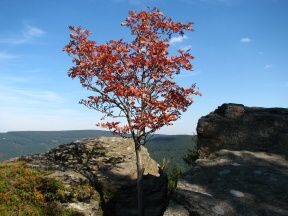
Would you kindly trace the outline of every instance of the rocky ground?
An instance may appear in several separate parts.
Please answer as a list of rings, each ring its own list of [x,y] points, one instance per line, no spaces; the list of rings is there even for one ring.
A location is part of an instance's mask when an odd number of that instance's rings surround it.
[[[175,213],[166,215],[197,215],[214,216],[218,215],[237,216],[281,216],[288,215],[288,161],[282,156],[274,154],[262,152],[238,151],[220,150],[206,159],[202,159],[198,160],[191,170],[185,174],[178,184],[177,189],[173,195],[173,201],[178,203],[175,210],[175,204],[171,204],[167,210]]]
[[[93,187],[98,196],[88,196],[84,199],[80,200],[74,199],[63,200],[62,206],[71,208],[76,210],[84,215],[100,215],[100,210],[104,215],[123,216],[137,216],[137,197],[136,182],[137,176],[136,171],[134,146],[132,140],[113,137],[102,137],[94,139],[85,139],[68,144],[62,145],[43,154],[38,154],[21,158],[29,168],[47,170],[55,170],[49,177],[56,178],[68,186],[83,185],[87,184]],[[147,150],[144,147],[141,152],[143,165],[145,169],[143,178],[144,190],[145,215],[154,216],[162,215],[166,207],[167,191],[167,178],[166,174],[162,173],[158,165],[149,155]]]

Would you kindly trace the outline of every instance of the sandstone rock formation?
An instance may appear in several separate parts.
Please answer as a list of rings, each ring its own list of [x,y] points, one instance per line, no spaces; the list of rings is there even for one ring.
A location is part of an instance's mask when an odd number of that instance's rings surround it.
[[[238,151],[220,150],[206,159],[201,159],[197,160],[196,165],[192,167],[190,171],[184,174],[183,178],[179,181],[177,189],[173,195],[173,201],[177,203],[176,208],[174,204],[170,205],[165,216],[180,215],[183,211],[183,215],[214,216],[224,215],[225,216],[281,216],[288,215],[288,184],[288,163],[283,156],[270,153],[260,152]]]
[[[287,159],[288,153],[288,109],[280,108],[263,108],[247,107],[237,104],[224,104],[210,114],[201,118],[198,123],[197,129],[198,137],[198,146],[207,159],[198,159],[189,171],[179,180],[177,188],[172,197],[173,202],[168,206],[167,216],[171,216],[170,212],[176,215],[186,211],[183,215],[216,216],[220,215],[229,216],[281,216],[288,215],[288,163]]]
[[[213,112],[203,117],[198,121],[197,130],[199,145],[204,154],[208,155],[213,152],[221,149],[238,150],[265,151],[267,152],[283,154],[288,156],[288,109],[282,108],[267,108],[247,107],[240,104],[223,104]]]
[[[89,196],[81,202],[77,200],[67,203],[62,204],[77,210],[85,215],[97,215],[97,211],[101,208],[104,212],[104,215],[123,216],[132,216],[137,215],[137,198],[136,181],[137,175],[136,171],[134,147],[132,140],[113,137],[102,137],[94,139],[84,139],[70,144],[62,145],[43,154],[38,154],[22,158],[28,167],[32,168],[54,170],[53,176],[68,184],[81,185],[88,184],[94,188],[99,196],[99,200]],[[161,172],[159,166],[154,160],[150,158],[149,154],[144,147],[142,150],[142,158],[145,170],[143,181],[144,187],[144,195],[145,215],[154,216],[162,215],[165,209],[167,192],[167,176]]]

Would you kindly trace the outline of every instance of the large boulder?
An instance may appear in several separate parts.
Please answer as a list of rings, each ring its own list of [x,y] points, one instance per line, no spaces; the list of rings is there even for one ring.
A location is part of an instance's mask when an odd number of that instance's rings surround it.
[[[169,205],[166,214],[167,216],[176,214],[203,216],[217,216],[221,215],[228,216],[281,216],[288,215],[288,188],[287,184],[288,180],[288,109],[280,108],[262,108],[248,107],[238,104],[224,104],[213,112],[201,118],[198,122],[197,130],[198,136],[198,146],[204,154],[205,159],[198,159],[191,168],[178,182],[177,189],[172,195],[172,201]]]
[[[219,107],[213,112],[199,119],[197,127],[198,144],[204,154],[208,155],[211,153],[221,149],[238,150],[265,151],[267,152],[283,154],[287,157],[288,155],[288,109],[284,108],[271,108],[249,107],[239,104],[233,104],[224,104]]]
[[[101,137],[93,139],[85,139],[60,146],[46,153],[34,155],[22,158],[27,166],[31,168],[51,170],[57,171],[53,175],[59,179],[75,184],[80,184],[87,182],[99,193],[100,199],[98,203],[93,202],[95,209],[100,205],[105,215],[122,216],[137,216],[137,192],[136,188],[137,182],[137,175],[135,162],[136,160],[133,142],[131,139],[124,139],[116,137]],[[143,165],[145,169],[143,180],[145,215],[154,216],[158,216],[162,215],[166,207],[167,191],[167,176],[161,170],[159,166],[150,156],[146,148],[142,148],[141,153]],[[87,202],[75,202],[73,203],[66,203],[70,208],[79,209],[86,215],[92,215],[89,213],[93,210],[93,206],[87,204]],[[85,208],[88,209],[85,214]]]
[[[221,215],[226,216],[281,216],[288,215],[288,184],[288,161],[282,156],[276,154],[263,152],[238,151],[220,150],[209,156],[209,158],[197,160],[194,166],[179,180],[177,188],[172,196],[172,200],[164,216],[180,215],[213,216],[217,216]]]

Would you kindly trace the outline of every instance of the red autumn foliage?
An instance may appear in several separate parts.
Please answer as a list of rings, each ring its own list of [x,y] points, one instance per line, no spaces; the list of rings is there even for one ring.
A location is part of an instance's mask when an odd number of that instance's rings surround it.
[[[136,139],[138,144],[142,141],[146,142],[147,136],[166,125],[170,125],[175,121],[180,118],[181,112],[185,112],[193,102],[192,95],[200,95],[194,83],[190,88],[183,88],[173,81],[176,75],[180,73],[181,69],[192,70],[192,66],[190,61],[194,58],[186,51],[179,50],[177,55],[173,56],[168,54],[169,40],[174,34],[183,36],[184,31],[192,31],[191,26],[191,22],[184,24],[180,22],[175,22],[155,8],[150,10],[137,13],[134,11],[130,11],[126,21],[120,24],[129,28],[132,35],[132,42],[126,42],[122,39],[118,40],[111,40],[104,44],[97,44],[95,41],[88,39],[90,32],[79,27],[69,27],[72,32],[70,35],[70,43],[63,48],[67,53],[72,55],[75,66],[70,69],[68,73],[71,78],[79,77],[81,85],[95,94],[80,102],[86,106],[104,113],[104,117],[123,118],[127,120],[127,124],[120,123],[119,121],[113,122],[100,123],[97,125],[108,128],[115,133],[125,137],[129,132]]]

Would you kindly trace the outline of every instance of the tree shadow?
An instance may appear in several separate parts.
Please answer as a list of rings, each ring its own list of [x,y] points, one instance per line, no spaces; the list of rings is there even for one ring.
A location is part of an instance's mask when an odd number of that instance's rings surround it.
[[[90,185],[100,194],[100,206],[104,213],[104,216],[137,216],[137,180],[127,175],[123,175],[119,173],[112,172],[113,168],[117,166],[120,163],[125,162],[123,156],[107,156],[107,149],[106,149],[100,145],[95,144],[93,147],[78,143],[73,143],[65,145],[61,145],[57,148],[51,150],[45,154],[33,155],[32,159],[29,163],[33,166],[33,161],[41,164],[41,168],[64,171],[63,172],[71,170],[82,175],[88,180]],[[143,200],[145,208],[145,215],[154,216],[162,216],[166,208],[167,192],[167,176],[159,168],[159,176],[155,176],[150,174],[143,176]]]

